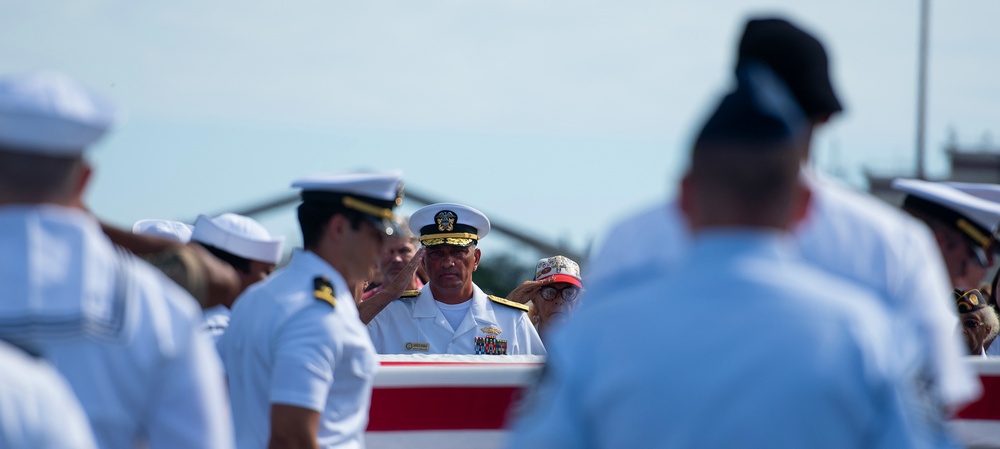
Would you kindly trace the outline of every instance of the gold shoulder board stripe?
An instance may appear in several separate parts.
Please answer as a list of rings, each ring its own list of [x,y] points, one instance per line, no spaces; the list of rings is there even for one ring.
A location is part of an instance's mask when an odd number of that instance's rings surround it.
[[[336,306],[336,301],[331,282],[323,276],[314,278],[314,298],[325,302],[334,307]]]
[[[400,298],[414,298],[419,296],[421,291],[417,290],[404,290],[401,295]]]
[[[496,296],[492,295],[488,295],[488,298],[492,301],[499,304],[518,309],[528,313],[529,306],[512,301]]]

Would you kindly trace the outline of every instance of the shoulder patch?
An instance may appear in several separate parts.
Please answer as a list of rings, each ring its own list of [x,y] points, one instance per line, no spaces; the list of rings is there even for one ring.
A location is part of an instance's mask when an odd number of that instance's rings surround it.
[[[400,298],[414,298],[419,296],[421,291],[417,290],[404,290],[400,296]]]
[[[496,303],[517,309],[528,312],[529,306],[512,301],[496,296],[492,295],[488,295],[488,298],[492,301]]]
[[[329,303],[332,307],[336,307],[336,300],[333,293],[333,289],[330,280],[322,276],[314,278],[314,298]]]

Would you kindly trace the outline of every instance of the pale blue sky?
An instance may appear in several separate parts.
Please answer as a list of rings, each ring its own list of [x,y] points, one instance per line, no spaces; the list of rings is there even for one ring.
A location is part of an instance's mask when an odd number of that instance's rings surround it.
[[[747,16],[779,12],[820,36],[830,52],[835,82],[848,111],[815,137],[815,151],[822,170],[839,169],[857,183],[862,165],[886,171],[913,168],[918,1],[815,1],[579,0],[219,1],[130,2],[110,0],[78,0],[71,2],[0,0],[0,72],[59,69],[104,93],[127,110],[129,118],[92,155],[98,170],[88,201],[94,210],[112,222],[128,225],[140,218],[192,219],[200,213],[222,212],[289,193],[291,180],[312,173],[401,168],[412,188],[475,207],[490,215],[582,249],[619,216],[672,193],[688,142],[704,113],[728,84],[736,41]],[[942,146],[953,127],[961,143],[978,144],[989,134],[1000,143],[1000,1],[964,0],[932,3],[927,140],[932,173],[944,173]],[[269,230],[297,239],[291,213],[262,218]]]

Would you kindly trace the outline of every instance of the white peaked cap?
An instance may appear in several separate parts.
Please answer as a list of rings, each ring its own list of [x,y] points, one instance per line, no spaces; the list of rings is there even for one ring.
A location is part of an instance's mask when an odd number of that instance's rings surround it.
[[[961,189],[947,183],[926,181],[915,179],[895,179],[892,183],[892,188],[934,203],[958,213],[966,217],[977,225],[988,231],[995,230],[1000,219],[1000,204],[966,192]]]
[[[946,185],[953,187],[966,193],[991,202],[1000,203],[1000,185],[996,184],[978,183],[954,182],[947,182]]]
[[[145,219],[137,221],[131,229],[134,234],[138,234],[154,236],[173,240],[182,243],[186,243],[190,241],[192,236],[193,226],[181,222],[161,219]]]
[[[54,156],[75,156],[100,139],[117,120],[117,112],[112,104],[65,75],[47,72],[33,74],[0,76],[0,146],[6,150]]]
[[[276,264],[280,261],[284,237],[272,238],[264,226],[251,218],[236,214],[226,213],[213,218],[203,215],[199,216],[194,226],[194,230],[191,237],[192,241],[209,245],[246,259]]]

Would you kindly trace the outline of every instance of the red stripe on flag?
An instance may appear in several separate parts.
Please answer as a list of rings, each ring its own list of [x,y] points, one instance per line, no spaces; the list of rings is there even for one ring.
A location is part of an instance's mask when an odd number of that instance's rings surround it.
[[[983,395],[975,402],[970,404],[956,414],[956,418],[960,419],[981,420],[1000,420],[1000,377],[994,376],[981,376],[983,388]]]
[[[380,366],[409,366],[414,367],[433,366],[437,367],[444,366],[481,366],[485,367],[500,366],[536,367],[540,367],[543,363],[531,362],[505,362],[501,363],[481,362],[459,362],[443,361],[427,362],[423,361],[415,362],[389,361],[381,361]]]
[[[521,387],[475,387],[377,388],[373,390],[368,427],[367,431],[452,430],[495,430],[504,428],[507,412],[521,391]]]

